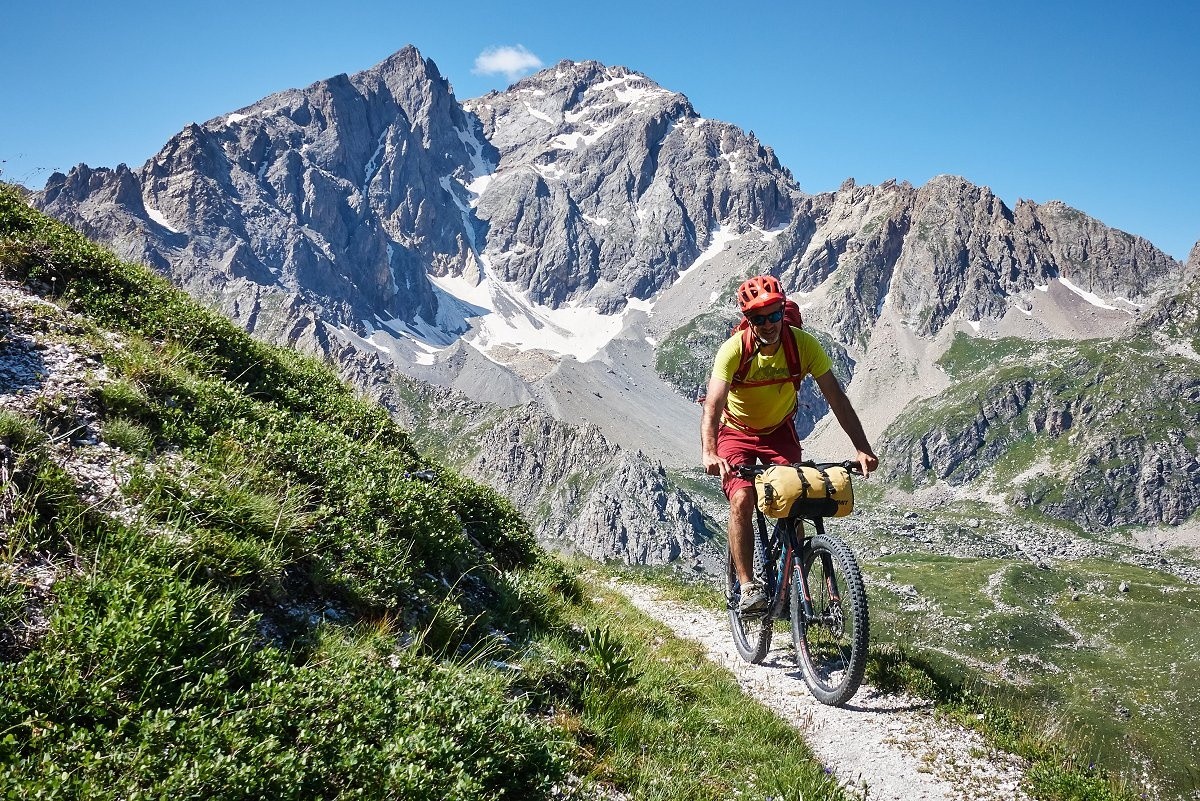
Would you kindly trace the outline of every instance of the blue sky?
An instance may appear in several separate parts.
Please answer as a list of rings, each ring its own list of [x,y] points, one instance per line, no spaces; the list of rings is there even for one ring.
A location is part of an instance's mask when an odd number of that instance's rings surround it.
[[[810,193],[834,189],[848,177],[867,184],[895,178],[919,185],[941,172],[960,175],[997,193],[1005,202],[1063,200],[1110,225],[1144,237],[1181,260],[1200,236],[1200,3],[1031,2],[806,2],[719,3],[612,0],[603,3],[391,2],[226,2],[172,4],[128,1],[120,3],[49,2],[8,4],[0,37],[0,177],[40,188],[49,174],[83,161],[93,166],[140,165],[187,123],[215,117],[277,91],[372,66],[408,43],[433,60],[464,100],[509,85],[506,75],[477,73],[476,58],[489,49],[520,46],[541,64],[588,59],[627,66],[688,97],[699,113],[755,131]]]

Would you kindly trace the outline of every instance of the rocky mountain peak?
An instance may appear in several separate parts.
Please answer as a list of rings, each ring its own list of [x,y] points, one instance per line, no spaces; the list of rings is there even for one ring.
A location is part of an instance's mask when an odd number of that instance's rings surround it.
[[[663,88],[649,78],[621,66],[607,66],[595,61],[574,62],[564,60],[554,66],[522,79],[504,92],[491,92],[479,99],[466,101],[465,107],[479,116],[489,139],[508,161],[522,162],[535,158],[546,149],[546,143],[560,150],[572,150],[602,136],[616,125],[620,117],[633,114],[669,119],[696,115],[685,97]]]
[[[528,288],[534,301],[554,308],[571,301],[611,315],[624,309],[630,298],[646,299],[668,286],[716,240],[718,232],[738,234],[781,227],[790,223],[799,189],[771,152],[735,126],[699,117],[686,98],[629,69],[590,62],[562,62],[507,89],[464,103],[481,120],[485,134],[502,155],[496,170],[475,208],[490,230],[486,253],[492,276]]]
[[[918,189],[891,181],[876,187],[846,183],[836,192],[812,199],[808,213],[812,222],[795,230],[812,233],[807,241],[798,243],[792,263],[782,271],[787,282],[801,292],[812,292],[837,273],[839,277],[823,290],[829,303],[823,315],[841,343],[863,343],[889,303],[905,326],[923,337],[933,337],[954,321],[997,328],[1007,319],[1033,316],[1036,299],[1057,281],[1098,309],[1125,311],[1096,322],[1097,333],[1131,321],[1137,303],[1164,290],[1178,272],[1179,264],[1146,241],[1111,228],[1057,201],[1042,205],[1021,200],[1013,210],[990,190],[953,175],[938,175]],[[1056,330],[1056,335],[1084,333],[1068,326],[1071,331]]]
[[[34,202],[113,246],[121,256],[150,263],[251,330],[294,331],[293,326],[273,319],[286,309],[313,307],[327,324],[369,334],[371,327],[435,320],[439,308],[426,273],[461,272],[473,259],[474,222],[458,208],[467,192],[461,186],[499,159],[475,122],[465,114],[435,66],[409,46],[375,67],[354,76],[338,75],[303,88],[282,91],[238,111],[184,128],[138,171],[94,171],[82,164],[71,176],[55,177]]]

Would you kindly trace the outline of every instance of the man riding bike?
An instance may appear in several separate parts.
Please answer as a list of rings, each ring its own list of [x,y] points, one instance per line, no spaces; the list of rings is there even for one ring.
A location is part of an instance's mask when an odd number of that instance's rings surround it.
[[[749,613],[763,611],[768,603],[763,585],[753,574],[752,518],[755,506],[754,484],[731,471],[731,465],[751,464],[757,459],[782,465],[802,461],[802,449],[793,424],[799,382],[810,374],[857,451],[855,459],[866,477],[879,464],[856,413],[831,370],[830,358],[811,334],[784,320],[786,298],[778,279],[767,275],[750,278],[738,287],[737,299],[750,333],[736,332],[718,349],[708,385],[701,425],[702,460],[707,473],[721,475],[724,492],[730,501],[729,546],[741,589],[740,612]]]

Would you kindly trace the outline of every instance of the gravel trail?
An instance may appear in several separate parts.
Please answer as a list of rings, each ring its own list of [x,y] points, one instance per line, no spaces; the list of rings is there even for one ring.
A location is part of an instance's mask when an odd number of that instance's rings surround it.
[[[776,632],[773,648],[762,665],[750,665],[737,655],[723,614],[662,599],[654,588],[623,582],[612,585],[644,613],[662,622],[678,636],[702,644],[710,660],[731,670],[746,694],[771,709],[800,731],[818,758],[845,785],[872,801],[1024,801],[1029,798],[1020,788],[1024,762],[1020,758],[990,749],[976,733],[936,717],[929,702],[906,695],[882,694],[865,684],[844,708],[829,707],[812,699],[792,658],[789,636]]]

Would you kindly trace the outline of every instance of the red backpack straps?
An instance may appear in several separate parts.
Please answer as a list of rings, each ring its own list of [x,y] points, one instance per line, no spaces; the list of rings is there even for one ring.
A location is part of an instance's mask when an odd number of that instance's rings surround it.
[[[799,391],[804,375],[796,342],[794,329],[801,329],[803,325],[801,312],[797,304],[793,300],[789,299],[784,302],[784,319],[785,325],[781,334],[789,375],[795,388]]]
[[[731,385],[736,385],[744,383],[758,348],[757,342],[753,337],[749,327],[741,328],[741,346],[740,361],[737,369],[731,379]]]
[[[790,325],[785,325],[781,333],[782,345],[789,375],[795,389],[799,391],[805,375],[801,362],[797,343],[795,337],[795,329]]]

